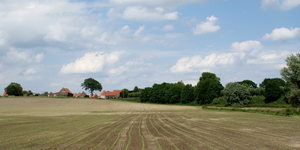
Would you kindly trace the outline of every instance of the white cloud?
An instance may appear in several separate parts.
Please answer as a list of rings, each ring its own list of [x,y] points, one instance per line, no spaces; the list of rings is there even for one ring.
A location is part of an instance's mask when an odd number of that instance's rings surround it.
[[[43,60],[44,56],[44,54],[42,53],[40,53],[36,55],[35,58],[37,63]]]
[[[196,27],[192,29],[194,35],[201,34],[209,33],[214,32],[215,32],[221,29],[221,27],[217,25],[216,24],[216,23],[218,19],[219,18],[217,18],[212,15],[213,16],[207,17],[205,22],[202,22],[196,26]]]
[[[275,28],[272,32],[272,33],[268,34],[270,33],[265,34],[263,37],[264,40],[274,40],[272,41],[279,40],[284,40],[291,39],[295,38],[300,35],[300,28],[294,28],[288,29],[283,27],[281,28]]]
[[[126,7],[123,14],[122,13],[122,18],[124,19],[138,21],[155,21],[172,20],[176,20],[179,18],[178,13],[179,12],[164,13],[164,8],[160,7],[156,7],[155,9],[152,9],[144,7],[136,6],[132,6],[134,7]]]
[[[33,75],[37,73],[37,71],[33,68],[29,68],[31,69],[28,69],[21,73],[26,76],[31,75]]]
[[[245,62],[248,64],[263,65],[264,65],[268,64],[274,67],[278,66],[277,67],[276,69],[281,69],[281,66],[283,66],[285,62],[284,61],[287,56],[291,54],[290,52],[286,51],[274,51],[270,50],[272,51],[266,51],[259,53],[253,59],[249,59]]]
[[[141,33],[145,28],[145,26],[140,26],[138,30],[137,29],[133,35],[134,36],[139,36]]]
[[[173,25],[166,25],[161,29],[164,31],[170,31],[175,29]]]
[[[289,10],[300,5],[300,1],[298,0],[262,0],[261,3],[261,8],[266,9],[264,10],[271,9],[276,9],[285,10]]]
[[[174,73],[179,73],[198,72],[209,71],[211,68],[220,66],[233,65],[238,63],[245,55],[246,54],[238,53],[228,53],[218,54],[214,53],[212,54],[207,56],[203,59],[200,55],[196,55],[191,57],[185,57],[178,60],[176,64],[172,67],[171,67],[170,71]]]
[[[258,50],[262,48],[263,48],[263,47],[260,42],[261,41],[257,41],[249,40],[250,41],[246,41],[239,43],[240,42],[236,42],[232,43],[231,47],[232,49],[232,51],[239,52],[241,52],[253,50]]]
[[[204,2],[208,0],[150,0],[152,1],[148,0],[109,0],[113,3],[119,5],[136,5],[140,6],[155,7],[159,6],[160,7],[167,7],[177,5],[184,3],[193,2]]]
[[[127,54],[125,51],[116,51],[109,54],[106,54],[102,52],[93,52],[87,53],[82,57],[76,60],[75,62],[64,65],[63,66],[60,71],[60,72],[64,74],[75,73],[92,73],[104,71],[104,68],[113,64],[114,64],[119,61],[120,57],[121,57]]]

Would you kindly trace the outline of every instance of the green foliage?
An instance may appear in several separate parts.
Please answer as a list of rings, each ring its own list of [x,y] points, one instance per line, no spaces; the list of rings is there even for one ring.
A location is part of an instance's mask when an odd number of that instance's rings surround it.
[[[193,102],[195,98],[194,97],[194,89],[192,85],[190,84],[188,84],[184,86],[181,92],[180,99],[180,103],[185,104],[183,103],[188,103]]]
[[[266,97],[265,102],[268,103],[275,101],[279,98],[280,98],[281,94],[283,94],[283,92],[280,88],[277,81],[275,80],[271,80],[267,82],[265,88],[265,92],[264,96]]]
[[[284,80],[280,78],[265,78],[261,84],[260,83],[260,87],[266,88],[265,87],[267,86],[268,82],[274,82],[279,86],[285,86],[286,84]]]
[[[264,95],[265,91],[265,88],[260,87],[258,88],[248,88],[249,91],[251,96],[260,96]]]
[[[265,103],[264,99],[265,101],[265,97],[263,96],[252,96],[251,101],[250,99],[250,104],[253,105],[264,105]]]
[[[89,79],[85,79],[83,83],[82,82],[81,87],[85,90],[89,90],[91,94],[92,96],[93,94],[93,92],[96,91],[100,91],[102,90],[102,86],[101,83],[100,83],[96,80],[92,78],[87,78]]]
[[[281,71],[281,75],[283,79],[287,82],[287,86],[288,86],[290,90],[286,95],[289,101],[289,102],[292,106],[293,107],[297,108],[300,107],[300,53],[295,54],[297,55],[292,55],[286,58],[286,63],[287,67],[282,68]]]
[[[226,106],[228,104],[226,100],[227,99],[222,98],[224,97],[221,97],[213,99],[212,103],[210,104],[222,107]]]
[[[139,92],[139,89],[136,85],[133,90],[133,92]]]
[[[135,98],[140,97],[141,92],[131,92],[133,93],[129,93],[128,96],[130,98]]]
[[[20,96],[22,95],[22,91],[23,89],[21,85],[17,83],[13,82],[12,82],[4,89],[8,95]]]
[[[223,95],[229,105],[245,105],[249,103],[250,101],[250,93],[246,87],[244,86],[239,84],[239,83],[234,82],[232,83],[228,83],[225,88],[222,92]]]
[[[210,104],[214,98],[218,97],[220,96],[220,92],[223,88],[223,87],[220,82],[220,78],[217,77],[214,73],[204,72],[200,78],[199,82],[197,84],[195,92],[196,102],[197,100],[199,104]]]
[[[244,80],[240,82],[236,82],[247,87],[252,88],[257,88],[257,84],[250,80]]]
[[[147,88],[143,89],[140,95],[140,98],[141,102],[149,102],[152,95],[152,89],[153,91],[152,87],[145,87]]]
[[[123,98],[128,98],[129,90],[125,88],[120,92],[120,97]]]

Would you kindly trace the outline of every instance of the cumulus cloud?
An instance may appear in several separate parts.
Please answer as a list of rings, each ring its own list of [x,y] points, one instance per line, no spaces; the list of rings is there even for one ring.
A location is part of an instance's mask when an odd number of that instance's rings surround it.
[[[145,28],[145,26],[140,26],[138,30],[137,29],[133,35],[134,36],[139,36],[141,33]]]
[[[264,47],[262,46],[260,41],[256,41],[250,40],[249,41],[239,42],[241,43],[237,42],[232,43],[231,47],[232,49],[232,51],[241,52],[253,50],[258,50]]]
[[[208,71],[213,67],[221,66],[232,65],[237,64],[245,55],[246,54],[236,53],[228,53],[218,54],[214,53],[212,54],[207,56],[203,59],[200,55],[196,55],[191,57],[186,57],[179,59],[175,65],[171,67],[170,71],[174,73],[180,73],[199,72]]]
[[[35,55],[30,53],[32,52],[28,51],[19,51],[12,49],[6,53],[6,57],[2,60],[4,60],[4,62],[12,64],[18,64],[22,65],[29,64],[35,62],[39,62],[44,59],[44,54],[42,53],[37,54]]]
[[[271,65],[276,67],[277,65],[277,69],[281,69],[282,65],[285,63],[284,61],[287,56],[291,54],[290,52],[286,51],[274,51],[270,50],[272,51],[268,51],[262,52],[257,54],[255,58],[251,59],[249,59],[245,62],[248,64],[262,65],[267,64],[271,64]]]
[[[218,19],[219,18],[215,17],[213,15],[209,17],[207,17],[205,22],[202,22],[196,26],[196,27],[192,29],[194,35],[201,34],[210,33],[215,32],[221,29],[221,27],[217,25],[216,24],[216,23]]]
[[[28,69],[22,72],[22,75],[28,76],[29,75],[33,75],[37,73],[37,71],[33,68],[29,68],[31,69]]]
[[[159,6],[160,7],[167,7],[177,5],[184,3],[191,2],[204,2],[208,0],[153,0],[149,1],[145,0],[109,0],[113,3],[119,5],[135,5],[142,6],[155,7]]]
[[[291,39],[295,38],[300,35],[300,28],[294,28],[288,29],[283,27],[281,28],[275,28],[272,32],[272,33],[268,34],[270,33],[265,34],[263,37],[264,40],[274,40],[272,41],[280,40],[284,40]]]
[[[157,7],[153,9],[139,6],[134,6],[130,7],[126,7],[122,15],[122,18],[127,20],[142,21],[155,21],[172,20],[176,20],[179,18],[178,13],[179,12],[175,12],[165,13],[165,12],[164,8],[160,7]]]
[[[161,29],[164,31],[170,31],[175,29],[173,25],[166,25]]]
[[[116,51],[109,54],[106,54],[102,52],[93,52],[87,53],[82,57],[76,60],[75,62],[67,64],[68,65],[63,65],[60,71],[60,73],[66,74],[73,73],[92,73],[104,71],[104,68],[113,64],[114,64],[119,61],[120,57],[127,54],[125,51]]]
[[[285,10],[289,10],[300,5],[300,1],[298,0],[262,0],[261,3],[261,8],[266,10],[269,9],[276,9]]]

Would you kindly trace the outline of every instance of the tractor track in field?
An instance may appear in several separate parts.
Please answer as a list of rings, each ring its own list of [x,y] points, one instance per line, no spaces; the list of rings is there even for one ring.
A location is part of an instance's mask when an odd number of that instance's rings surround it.
[[[77,99],[66,100],[52,99],[40,101],[36,99],[32,102],[38,102],[45,111],[46,116],[28,116],[27,114],[36,114],[29,111],[31,99],[22,99],[22,105],[26,108],[26,112],[22,113],[23,106],[15,110],[17,108],[11,106],[12,112],[6,116],[1,113],[1,109],[6,109],[5,112],[9,112],[8,106],[14,103],[9,101],[7,106],[0,105],[0,130],[3,134],[0,134],[0,149],[17,150],[38,150],[42,149],[47,150],[96,150],[100,149],[115,150],[157,150],[172,149],[177,150],[181,149],[202,150],[218,149],[222,150],[237,149],[266,149],[275,150],[288,149],[295,150],[300,149],[300,128],[299,130],[300,119],[296,117],[281,117],[268,115],[244,113],[245,112],[229,112],[205,110],[194,107],[163,105],[135,103],[116,101]],[[63,108],[59,106],[66,106],[67,111],[58,112]],[[56,106],[61,108],[48,107],[48,105]],[[58,104],[52,104],[52,100]],[[20,115],[15,114],[20,111]],[[5,101],[1,98],[0,102]],[[36,112],[36,104],[34,109]]]

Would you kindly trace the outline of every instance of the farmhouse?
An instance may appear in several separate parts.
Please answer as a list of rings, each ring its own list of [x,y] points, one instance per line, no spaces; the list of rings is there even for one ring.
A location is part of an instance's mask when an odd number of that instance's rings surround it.
[[[85,92],[80,92],[76,94],[75,92],[73,95],[73,97],[83,97],[87,95]]]
[[[113,90],[112,92],[108,91],[105,91],[105,90],[101,92],[100,97],[101,98],[119,98],[120,96],[120,94],[122,90]]]
[[[47,96],[51,97],[73,97],[73,93],[67,88],[62,88],[59,92],[55,93],[52,93]]]

